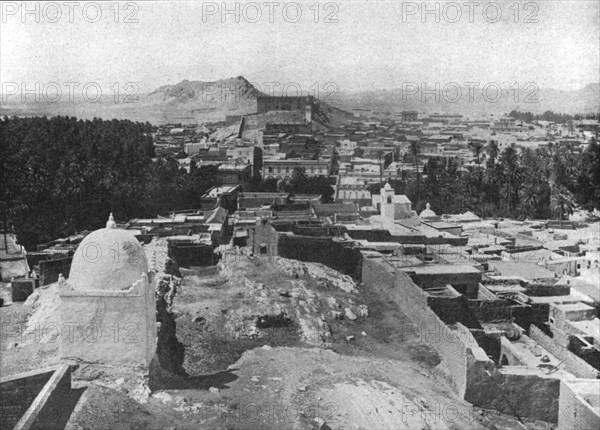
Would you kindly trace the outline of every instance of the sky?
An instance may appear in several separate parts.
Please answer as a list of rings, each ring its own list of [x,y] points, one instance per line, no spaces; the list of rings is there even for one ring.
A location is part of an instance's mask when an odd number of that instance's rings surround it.
[[[399,88],[407,82],[439,84],[473,82],[523,86],[530,81],[542,88],[573,90],[600,81],[600,2],[596,0],[518,2],[514,0],[445,2],[361,1],[346,0],[334,2],[211,2],[189,1],[153,2],[53,2],[2,2],[0,21],[0,80],[4,88],[7,83],[25,84],[29,88],[39,85],[94,82],[107,91],[115,83],[121,88],[133,82],[142,94],[161,86],[187,80],[212,81],[241,75],[261,87],[270,83],[295,84],[306,90],[311,86],[325,89],[328,83],[334,83],[340,91]],[[225,15],[225,8],[234,12]]]

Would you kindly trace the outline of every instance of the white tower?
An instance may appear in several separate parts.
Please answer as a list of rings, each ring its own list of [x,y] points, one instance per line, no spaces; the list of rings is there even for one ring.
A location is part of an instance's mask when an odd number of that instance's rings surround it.
[[[395,192],[388,182],[381,190],[380,188],[381,201],[380,212],[383,217],[394,220],[395,215],[395,207],[394,200]]]

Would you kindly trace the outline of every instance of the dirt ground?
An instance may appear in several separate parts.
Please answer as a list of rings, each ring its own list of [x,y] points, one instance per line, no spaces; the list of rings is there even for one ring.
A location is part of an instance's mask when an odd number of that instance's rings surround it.
[[[396,304],[383,299],[375,292],[324,266],[281,259],[268,260],[237,255],[221,264],[219,273],[206,276],[184,276],[179,286],[171,309],[176,317],[178,339],[185,347],[183,366],[189,376],[174,378],[172,384],[148,393],[140,373],[120,368],[81,365],[74,373],[74,385],[80,397],[67,427],[75,429],[138,428],[175,429],[385,429],[550,429],[547,423],[519,423],[516,418],[477,409],[455,395],[438,367],[440,360],[435,350],[415,337],[417,332]],[[2,333],[0,372],[3,376],[58,363],[58,343],[22,341]],[[24,325],[41,304],[4,306],[0,311],[2,323]],[[159,268],[166,258],[163,248],[154,244],[152,250]],[[44,302],[47,290],[37,301]]]

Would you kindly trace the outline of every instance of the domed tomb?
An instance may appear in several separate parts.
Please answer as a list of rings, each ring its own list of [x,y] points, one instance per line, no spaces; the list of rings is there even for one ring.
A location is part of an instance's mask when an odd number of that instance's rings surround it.
[[[76,290],[125,290],[141,278],[142,274],[148,274],[148,265],[144,249],[131,231],[116,228],[116,224],[111,213],[105,228],[94,231],[84,238],[78,247],[73,257],[68,284]]]
[[[432,210],[431,211],[431,206],[428,202],[426,205],[426,209],[422,211],[419,215],[422,218],[432,218],[437,217],[436,213]]]

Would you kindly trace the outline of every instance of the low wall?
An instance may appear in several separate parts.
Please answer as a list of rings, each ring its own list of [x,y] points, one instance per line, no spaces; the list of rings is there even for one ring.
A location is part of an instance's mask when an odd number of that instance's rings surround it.
[[[546,335],[539,329],[532,324],[529,329],[529,336],[537,342],[550,353],[561,360],[562,365],[571,373],[580,378],[592,379],[596,379],[600,377],[600,372],[594,368],[582,359],[558,344],[551,338]]]
[[[26,301],[28,297],[32,294],[36,286],[36,279],[13,279],[11,282],[12,302],[22,302]]]
[[[441,359],[443,366],[455,389],[460,396],[464,396],[467,385],[467,358],[475,349],[480,355],[482,351],[468,329],[460,323],[456,323],[457,330],[450,329],[428,306],[428,294],[412,281],[408,275],[394,267],[382,258],[378,257],[373,258],[365,257],[363,261],[362,281],[381,294],[388,297],[399,305],[403,312],[414,322],[415,328],[405,328],[405,330],[416,330],[422,342],[427,343],[436,349]]]
[[[60,274],[66,277],[69,275],[73,256],[68,257],[54,258],[40,261],[39,264],[40,271],[39,276],[39,280],[40,286],[42,286],[57,282]]]
[[[14,375],[0,380],[0,396],[1,400],[0,415],[0,427],[4,429],[26,430],[31,429],[63,428],[67,422],[74,405],[71,387],[71,367],[65,364],[43,369]]]
[[[219,257],[213,253],[214,249],[212,245],[204,244],[195,245],[185,244],[180,244],[169,242],[168,245],[168,256],[180,267],[203,266],[210,266],[215,265],[218,261]]]
[[[536,375],[536,370],[523,366],[506,366],[500,370],[493,366],[469,357],[468,370],[468,382],[464,399],[475,406],[487,409],[494,409],[506,414],[554,423],[558,422],[560,382],[559,378],[547,377],[540,372]]]
[[[354,249],[350,243],[336,241],[331,238],[291,235],[280,235],[277,246],[279,256],[286,258],[309,262],[317,262],[350,276],[359,277],[361,264],[362,255],[358,250]]]

